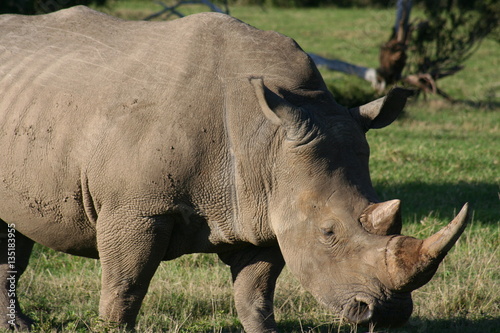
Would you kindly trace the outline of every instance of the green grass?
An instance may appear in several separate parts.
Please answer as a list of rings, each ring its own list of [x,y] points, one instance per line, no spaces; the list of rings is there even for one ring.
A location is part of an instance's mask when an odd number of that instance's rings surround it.
[[[438,83],[459,102],[453,105],[433,96],[410,103],[403,117],[387,128],[369,132],[368,137],[372,150],[370,166],[374,185],[382,199],[400,198],[403,202],[404,233],[420,238],[427,237],[449,221],[465,201],[470,202],[473,210],[472,222],[429,284],[414,292],[415,313],[406,326],[388,332],[406,333],[439,332],[500,332],[500,200],[500,147],[499,44],[487,39],[474,56],[468,60],[465,70]],[[161,264],[141,310],[137,327],[139,332],[240,332],[241,328],[234,309],[229,271],[215,256],[195,254]],[[369,66],[377,66],[378,48],[386,39],[394,17],[392,10],[320,9],[281,9],[250,7],[232,7],[232,15],[262,29],[273,29],[295,38],[306,51]],[[26,312],[38,321],[37,330],[41,332],[85,332],[99,328],[98,311],[100,268],[98,261],[70,256],[36,246],[31,265],[23,277],[19,289],[21,302]],[[369,330],[340,324],[338,319],[303,290],[286,269],[279,280],[276,295],[276,317],[283,332],[365,332]],[[348,102],[354,99],[374,97],[369,84],[359,79],[336,73],[323,71],[326,82],[338,96]],[[157,5],[136,1],[118,1],[108,11],[125,18],[141,18],[158,9]],[[198,11],[199,7],[190,7],[189,11]]]
[[[402,199],[405,204],[404,211],[406,216],[413,214],[420,220],[431,209],[435,210],[435,216],[451,217],[454,208],[459,208],[465,202],[470,202],[474,210],[474,221],[484,223],[495,223],[499,221],[500,147],[500,127],[498,111],[488,111],[475,109],[459,104],[455,106],[437,106],[432,103],[418,102],[408,108],[404,117],[390,127],[377,131],[369,132],[368,138],[371,143],[372,153],[371,166],[374,183],[380,195],[385,198],[397,197]]]

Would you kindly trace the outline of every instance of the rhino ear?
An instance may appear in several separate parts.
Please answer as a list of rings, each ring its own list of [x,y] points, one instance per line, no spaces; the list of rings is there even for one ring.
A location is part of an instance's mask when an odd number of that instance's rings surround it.
[[[282,125],[289,131],[296,127],[303,116],[304,110],[293,105],[284,99],[265,87],[264,83],[262,78],[251,78],[249,82],[253,85],[260,107],[266,118],[276,125]]]
[[[282,121],[278,115],[270,108],[266,99],[265,92],[265,87],[262,78],[251,78],[250,83],[254,86],[256,96],[258,100],[260,107],[267,119],[271,121],[274,125],[281,125]],[[276,96],[274,99],[276,99],[275,103],[280,101],[277,100],[278,96],[272,94],[271,97]]]
[[[350,109],[349,111],[353,117],[357,120],[361,127],[365,130],[382,128],[392,123],[397,117],[403,109],[406,103],[408,97],[413,95],[415,91],[403,88],[397,87],[390,90],[387,96],[376,100],[364,105]]]
[[[402,228],[401,211],[400,200],[393,200],[369,205],[364,211],[360,218],[360,222],[367,231],[373,234],[382,235],[391,235],[400,234]]]

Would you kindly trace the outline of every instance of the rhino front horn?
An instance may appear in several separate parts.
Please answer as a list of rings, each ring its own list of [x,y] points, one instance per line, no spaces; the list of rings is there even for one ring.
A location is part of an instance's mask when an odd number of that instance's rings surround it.
[[[459,238],[465,228],[469,218],[468,209],[468,204],[465,204],[459,213],[450,223],[435,234],[424,240],[421,240],[405,236],[394,236],[389,240],[385,257],[388,273],[388,281],[383,281],[389,289],[398,292],[406,292],[414,290],[426,284],[432,277],[435,273],[440,263]]]

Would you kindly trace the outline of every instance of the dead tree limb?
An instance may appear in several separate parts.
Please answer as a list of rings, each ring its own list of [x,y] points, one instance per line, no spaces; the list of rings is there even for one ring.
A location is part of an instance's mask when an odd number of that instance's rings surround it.
[[[177,9],[182,5],[195,4],[201,4],[209,7],[211,11],[216,12],[222,13],[229,14],[228,0],[223,1],[225,9],[224,10],[220,8],[208,0],[179,0],[175,5],[169,6],[164,3],[160,1],[153,1],[163,7],[163,9],[144,18],[144,20],[149,20],[166,14],[166,18],[172,15],[175,15],[179,17],[183,17],[186,16]]]
[[[328,59],[312,53],[309,53],[309,55],[314,62],[318,67],[323,67],[329,70],[341,72],[359,77],[371,83],[373,88],[379,91],[383,91],[385,88],[385,82],[380,80],[375,68],[370,68],[356,65],[352,64],[339,60],[332,59]]]
[[[406,64],[406,52],[409,33],[409,17],[412,6],[412,0],[398,0],[396,15],[396,19],[392,35],[389,41],[384,44],[381,48],[379,58],[380,65],[377,69],[351,64],[340,60],[328,59],[322,57],[315,54],[309,54],[315,63],[330,70],[337,71],[352,75],[355,75],[366,80],[371,83],[372,87],[381,93],[387,86],[392,84],[401,80],[401,74]],[[412,78],[410,81],[419,81]]]

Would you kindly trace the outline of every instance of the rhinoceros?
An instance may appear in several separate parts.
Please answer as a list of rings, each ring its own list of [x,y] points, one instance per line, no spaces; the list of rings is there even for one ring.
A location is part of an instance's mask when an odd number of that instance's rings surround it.
[[[285,264],[306,290],[334,312],[355,323],[388,326],[402,325],[412,314],[411,292],[428,282],[465,227],[468,217],[467,203],[451,223],[424,241],[401,235],[400,200],[379,201],[369,175],[369,148],[365,135],[367,130],[385,127],[395,120],[411,92],[396,87],[384,98],[350,109],[337,104],[310,57],[291,39],[275,32],[262,31],[224,14],[204,13],[169,22],[136,22],[120,20],[84,7],[76,7],[37,17],[5,15],[0,18],[0,217],[2,222],[1,263],[2,292],[0,303],[7,315],[2,316],[3,327],[29,328],[33,322],[21,312],[15,293],[9,292],[25,269],[34,242],[68,254],[101,259],[102,281],[99,312],[102,319],[132,329],[151,279],[160,262],[191,253],[216,253],[231,269],[237,313],[246,332],[277,332],[273,308],[274,284]]]

